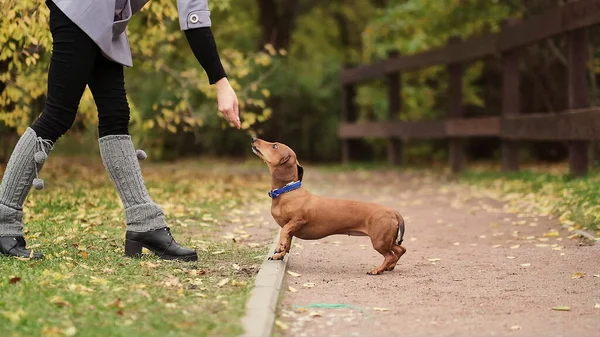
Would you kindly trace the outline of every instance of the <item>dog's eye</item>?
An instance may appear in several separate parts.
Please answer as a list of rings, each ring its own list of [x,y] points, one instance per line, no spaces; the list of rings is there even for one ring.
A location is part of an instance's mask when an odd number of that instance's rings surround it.
[[[277,149],[278,147],[278,145],[277,144],[273,144],[273,149]]]

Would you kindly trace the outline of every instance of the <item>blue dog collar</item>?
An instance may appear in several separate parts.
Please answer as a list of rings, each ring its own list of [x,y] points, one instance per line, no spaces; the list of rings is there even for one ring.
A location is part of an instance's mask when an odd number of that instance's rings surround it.
[[[274,199],[278,197],[282,194],[295,190],[301,187],[302,183],[301,181],[297,181],[288,184],[281,188],[272,190],[267,194],[273,199]]]

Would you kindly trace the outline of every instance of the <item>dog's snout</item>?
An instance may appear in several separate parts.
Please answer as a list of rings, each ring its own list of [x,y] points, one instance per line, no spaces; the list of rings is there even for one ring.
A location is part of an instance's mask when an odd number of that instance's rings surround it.
[[[251,142],[251,143],[255,143],[258,139],[257,137],[252,137]]]

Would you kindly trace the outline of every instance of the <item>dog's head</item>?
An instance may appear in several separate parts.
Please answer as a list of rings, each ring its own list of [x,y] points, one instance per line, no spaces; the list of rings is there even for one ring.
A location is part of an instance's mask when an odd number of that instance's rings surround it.
[[[253,152],[266,163],[273,178],[274,179],[279,182],[286,183],[297,181],[302,181],[304,171],[297,159],[295,152],[289,147],[281,143],[272,143],[256,138],[252,138],[251,144]]]

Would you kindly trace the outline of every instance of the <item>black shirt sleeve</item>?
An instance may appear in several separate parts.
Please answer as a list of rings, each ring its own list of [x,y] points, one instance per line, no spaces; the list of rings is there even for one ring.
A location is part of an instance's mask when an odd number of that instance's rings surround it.
[[[206,72],[208,76],[210,84],[214,84],[219,80],[227,76],[221,62],[218,52],[216,43],[210,27],[203,27],[185,30],[186,37],[194,55]]]

